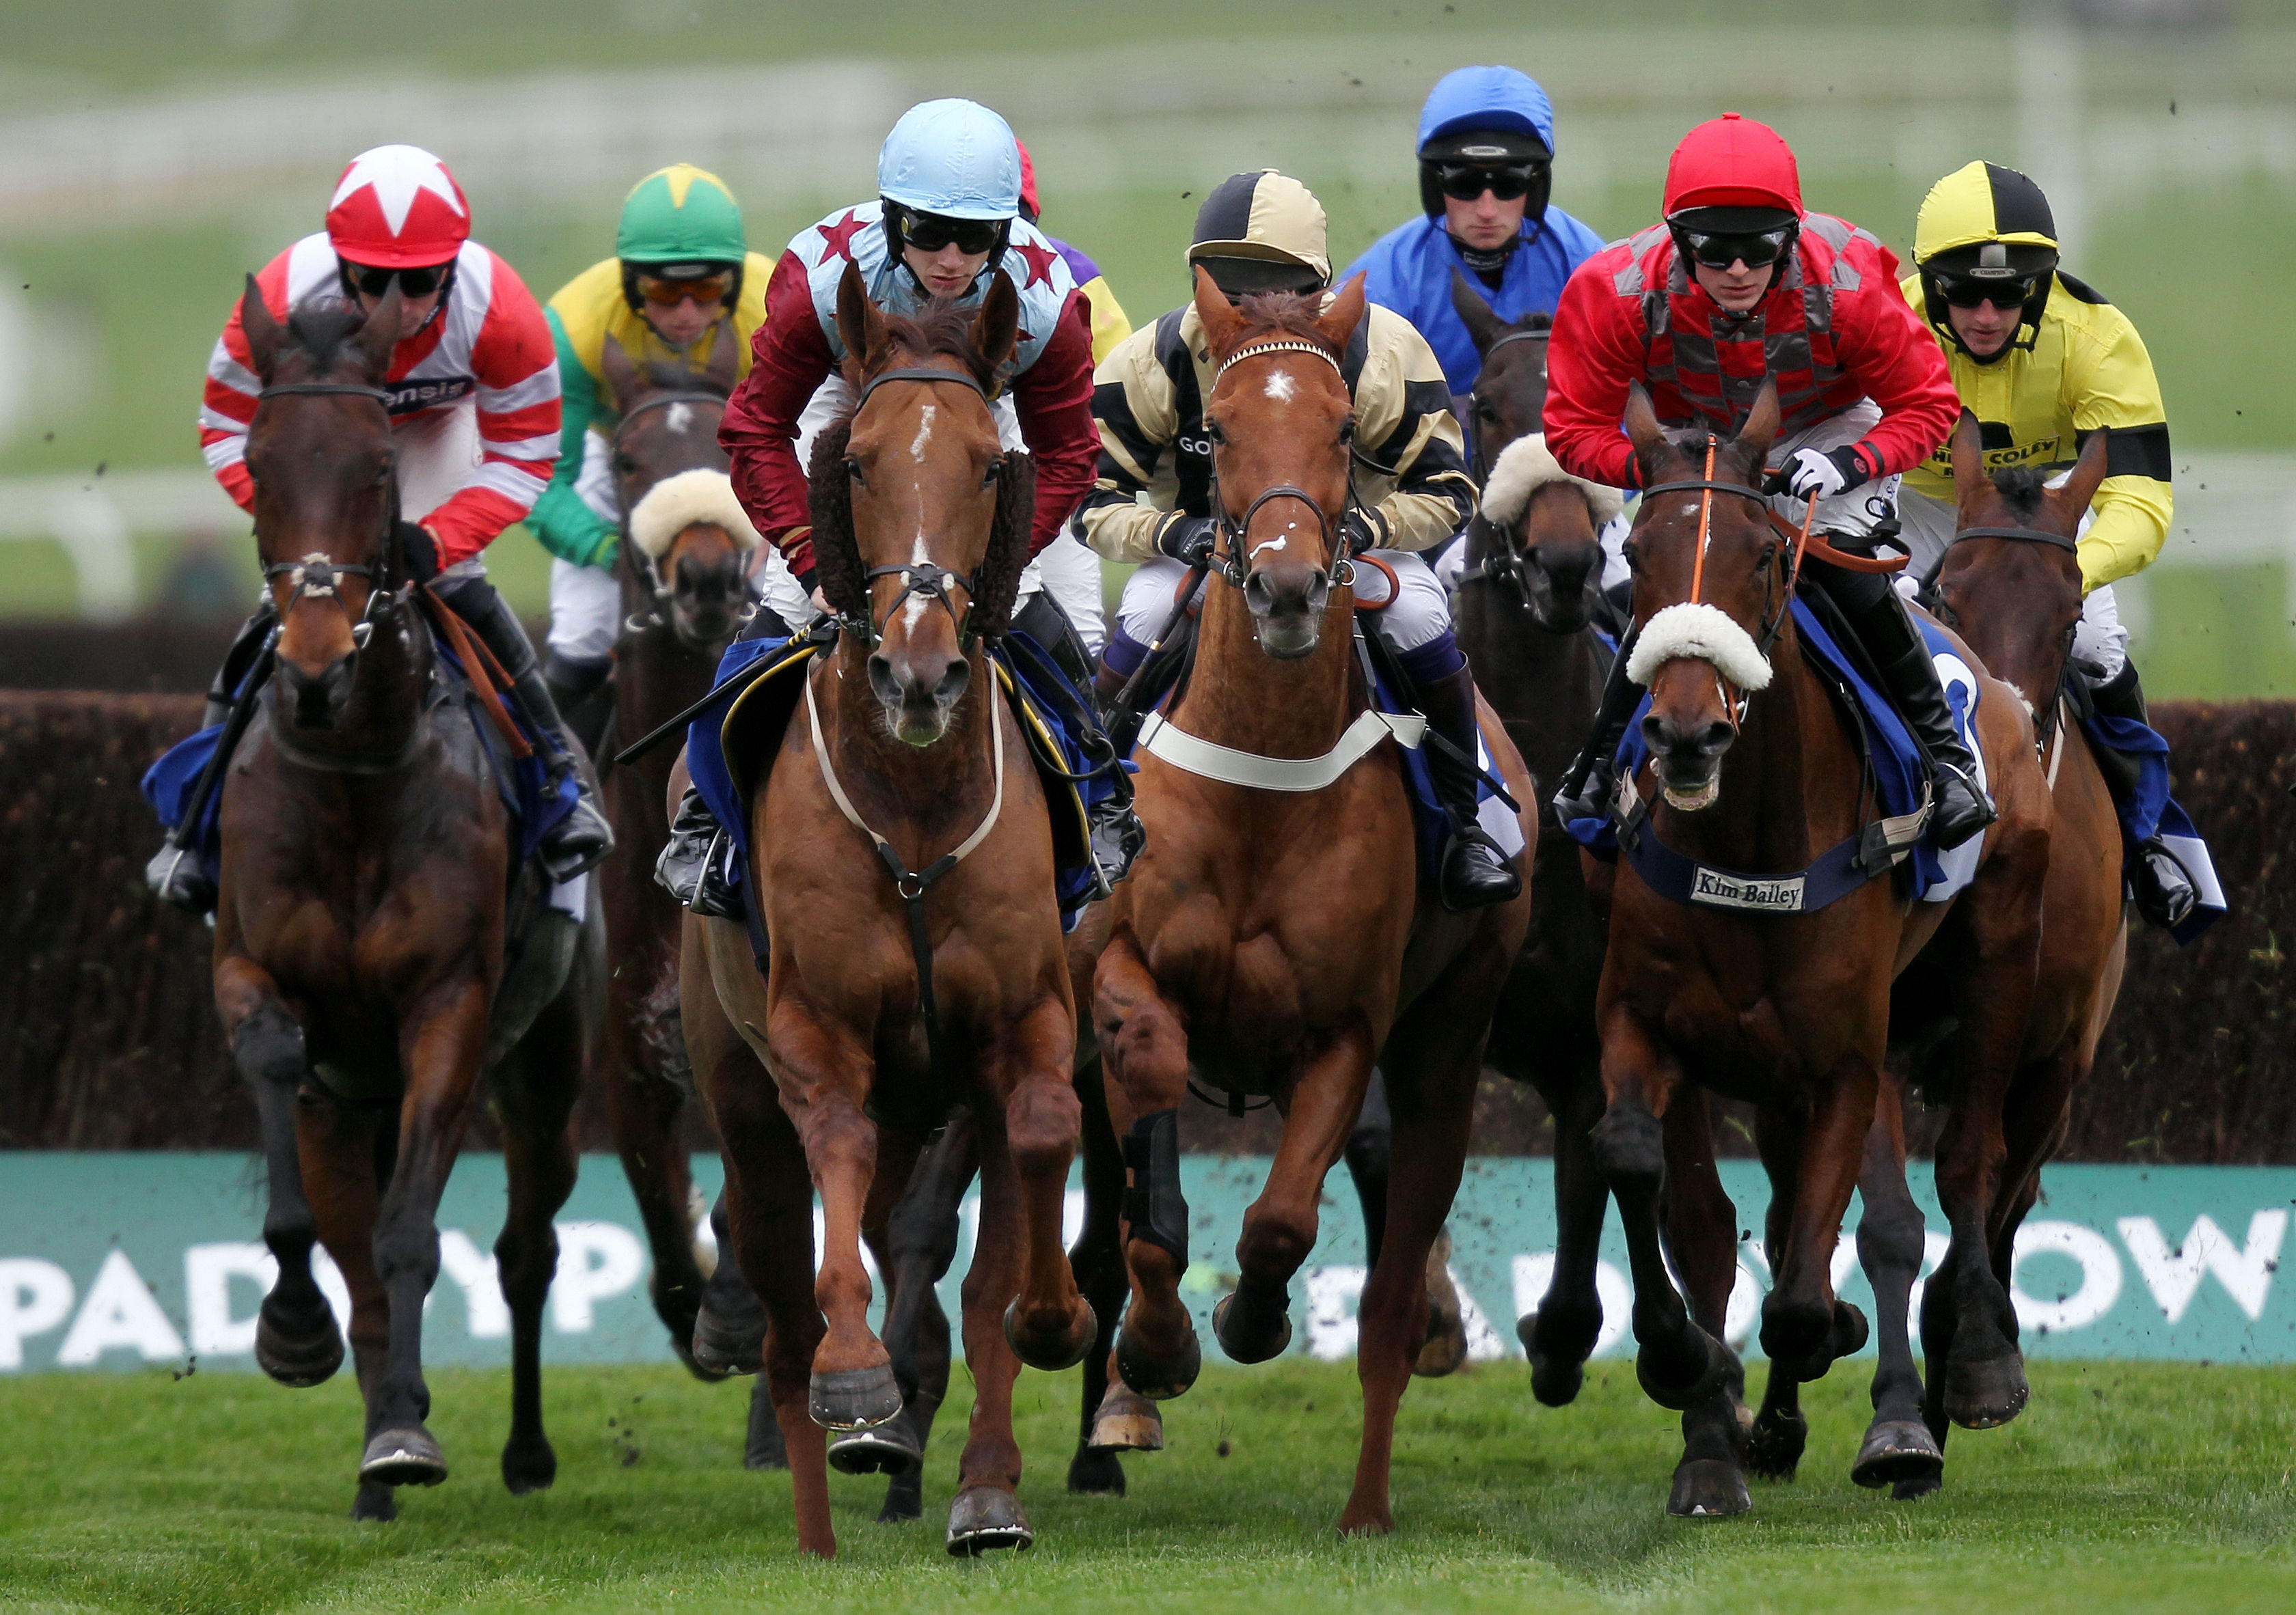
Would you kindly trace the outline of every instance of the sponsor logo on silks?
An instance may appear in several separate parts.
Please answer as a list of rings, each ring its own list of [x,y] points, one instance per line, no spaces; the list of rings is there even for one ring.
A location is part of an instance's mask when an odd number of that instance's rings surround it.
[[[406,414],[456,402],[472,393],[477,383],[469,375],[442,378],[409,379],[385,384],[387,413],[394,416]]]
[[[1700,865],[1697,868],[1689,896],[1692,902],[1711,906],[1767,912],[1800,912],[1804,903],[1805,876],[1800,875],[1780,879],[1742,878]]]

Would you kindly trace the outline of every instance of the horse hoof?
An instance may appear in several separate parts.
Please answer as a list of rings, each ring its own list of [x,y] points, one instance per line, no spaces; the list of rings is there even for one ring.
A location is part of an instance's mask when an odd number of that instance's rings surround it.
[[[393,1490],[389,1485],[376,1483],[364,1483],[357,1488],[350,1517],[355,1521],[390,1522],[397,1519],[398,1514]]]
[[[889,1363],[866,1368],[825,1373],[816,1371],[811,1375],[808,1390],[808,1414],[814,1423],[831,1430],[861,1430],[882,1424],[901,1414],[904,1400]]]
[[[1071,1460],[1066,1477],[1066,1489],[1072,1495],[1123,1496],[1127,1491],[1127,1480],[1117,1449],[1080,1443]]]
[[[1851,1478],[1857,1486],[1873,1489],[1925,1479],[1934,1483],[1941,1475],[1944,1462],[1941,1451],[1925,1423],[1918,1420],[1875,1421],[1868,1431],[1851,1471]]]
[[[1724,1459],[1683,1460],[1675,1473],[1667,1512],[1676,1517],[1702,1519],[1726,1517],[1750,1512],[1753,1504],[1742,1474],[1736,1465]]]
[[[1033,1534],[1013,1493],[985,1486],[975,1486],[960,1492],[951,1508],[947,1541],[947,1552],[954,1557],[970,1557],[997,1549],[1026,1549],[1033,1543]]]
[[[1751,1474],[1769,1480],[1790,1482],[1794,1479],[1807,1444],[1808,1424],[1800,1414],[1764,1414],[1757,1417],[1749,1433],[1746,1447],[1746,1468]]]
[[[1899,1481],[1893,1486],[1891,1495],[1892,1501],[1918,1501],[1941,1489],[1941,1473],[1935,1475]]]
[[[1155,1403],[1122,1382],[1111,1386],[1095,1411],[1086,1447],[1108,1451],[1161,1451],[1164,1446],[1160,1413]]]
[[[921,1470],[892,1477],[889,1483],[885,1498],[876,1520],[879,1524],[904,1524],[922,1519],[922,1475]]]
[[[1533,1312],[1519,1317],[1515,1331],[1531,1366],[1533,1396],[1543,1406],[1560,1407],[1573,1402],[1583,1386],[1585,1356],[1548,1352],[1538,1341],[1539,1313]]]
[[[1864,1312],[1853,1304],[1837,1299],[1834,1305],[1833,1357],[1838,1359],[1854,1356],[1865,1348],[1870,1337],[1870,1328]]]
[[[922,1455],[907,1419],[898,1416],[871,1428],[847,1431],[830,1442],[827,1451],[828,1463],[840,1473],[853,1475],[880,1472],[898,1477],[920,1468]]]
[[[750,1416],[745,1441],[744,1468],[752,1471],[787,1471],[790,1467],[787,1448],[766,1382],[761,1376],[752,1381]]]
[[[1649,1345],[1637,1352],[1636,1375],[1644,1391],[1656,1405],[1671,1411],[1686,1413],[1725,1389],[1736,1367],[1736,1360],[1727,1347],[1692,1323],[1685,1325],[1691,1337],[1689,1349],[1702,1354],[1703,1363],[1686,1381],[1668,1380]]]
[[[366,1444],[358,1472],[360,1482],[393,1487],[411,1485],[435,1486],[447,1479],[447,1468],[439,1447],[427,1431],[419,1425],[389,1430],[379,1433]]]
[[[258,1365],[275,1381],[292,1388],[309,1388],[326,1381],[338,1371],[346,1355],[343,1338],[332,1311],[322,1301],[316,1309],[316,1324],[283,1324],[276,1319],[267,1299],[258,1316],[254,1351]]]
[[[1158,1359],[1135,1349],[1129,1331],[1119,1328],[1113,1348],[1119,1377],[1125,1386],[1144,1398],[1154,1402],[1177,1398],[1193,1386],[1202,1365],[1200,1343],[1191,1328],[1180,1356],[1171,1359]]]
[[[1956,1356],[1949,1359],[1946,1376],[1945,1409],[1952,1422],[1968,1429],[1990,1429],[2007,1423],[2020,1413],[2030,1398],[2030,1388],[2022,1369],[2021,1356],[2013,1350],[2008,1355],[1969,1363]]]
[[[505,1445],[502,1456],[502,1473],[505,1487],[514,1496],[523,1496],[549,1488],[556,1479],[557,1461],[553,1447],[546,1439],[538,1439],[530,1444],[522,1445],[514,1440]]]
[[[1097,1335],[1097,1318],[1089,1302],[1079,1297],[1080,1321],[1072,1317],[1067,1337],[1040,1335],[1025,1331],[1020,1321],[1020,1299],[1017,1296],[1004,1313],[1004,1330],[1008,1344],[1026,1366],[1047,1372],[1062,1372],[1080,1364],[1092,1349]]]
[[[1464,1319],[1456,1310],[1447,1318],[1431,1304],[1429,1333],[1413,1363],[1412,1373],[1416,1377],[1434,1378],[1448,1376],[1464,1365],[1469,1356]]]
[[[1213,1332],[1226,1355],[1236,1363],[1252,1365],[1273,1359],[1290,1346],[1292,1332],[1288,1308],[1288,1293],[1280,1291],[1271,1297],[1241,1285],[1216,1305],[1212,1318]]]
[[[762,1310],[754,1317],[727,1317],[715,1312],[706,1301],[697,1314],[687,1361],[698,1376],[707,1380],[721,1380],[737,1375],[753,1375],[762,1371],[765,1329]]]

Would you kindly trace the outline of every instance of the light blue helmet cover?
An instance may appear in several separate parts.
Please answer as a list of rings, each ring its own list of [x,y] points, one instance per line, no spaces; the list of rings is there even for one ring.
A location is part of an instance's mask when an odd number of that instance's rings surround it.
[[[894,126],[880,151],[877,184],[882,196],[914,209],[962,218],[1007,220],[1018,214],[1021,171],[1016,139],[1003,117],[979,103],[958,97],[923,102],[906,111]]]
[[[1477,130],[1507,130],[1533,136],[1551,153],[1554,151],[1553,107],[1545,91],[1534,79],[1514,69],[1503,66],[1469,66],[1456,70],[1440,79],[1424,103],[1418,130],[1417,150],[1423,154],[1430,143],[1447,135]]]

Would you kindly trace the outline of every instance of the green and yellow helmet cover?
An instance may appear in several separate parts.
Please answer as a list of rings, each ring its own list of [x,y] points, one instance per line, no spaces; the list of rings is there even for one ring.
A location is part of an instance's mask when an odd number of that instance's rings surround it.
[[[626,266],[701,263],[739,266],[746,259],[747,242],[740,208],[727,186],[718,176],[690,164],[678,163],[645,176],[630,191],[620,213],[615,252]]]

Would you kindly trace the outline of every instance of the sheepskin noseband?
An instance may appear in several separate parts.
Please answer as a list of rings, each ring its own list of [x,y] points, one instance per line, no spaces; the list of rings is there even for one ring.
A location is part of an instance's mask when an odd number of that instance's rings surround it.
[[[1482,494],[1481,509],[1486,520],[1504,529],[1519,521],[1537,489],[1552,483],[1565,483],[1578,488],[1587,499],[1597,529],[1620,515],[1624,501],[1620,491],[1575,477],[1565,471],[1546,447],[1543,434],[1532,433],[1510,443],[1493,467]]]
[[[1773,669],[1750,634],[1721,610],[1710,604],[1683,603],[1663,608],[1651,619],[1636,640],[1627,670],[1632,681],[1646,687],[1664,663],[1679,658],[1708,660],[1726,680],[1748,693],[1764,689],[1771,681]]]
[[[728,474],[708,469],[693,469],[668,477],[653,486],[630,513],[630,532],[632,539],[647,556],[659,561],[678,534],[695,523],[712,523],[725,529],[739,549],[745,553],[756,548],[761,538],[734,492]]]

